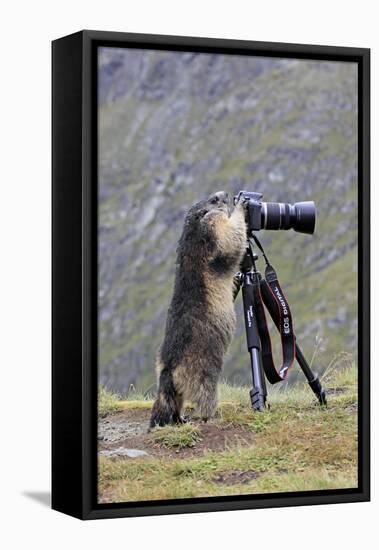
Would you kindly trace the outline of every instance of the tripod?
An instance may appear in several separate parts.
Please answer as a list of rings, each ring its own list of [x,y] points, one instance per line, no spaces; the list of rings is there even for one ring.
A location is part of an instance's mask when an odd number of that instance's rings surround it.
[[[326,394],[317,375],[311,369],[296,341],[292,328],[292,320],[289,306],[281,290],[275,271],[269,262],[262,246],[255,235],[251,235],[260,250],[266,263],[265,279],[256,269],[256,263],[258,256],[253,250],[251,241],[248,240],[245,253],[240,267],[241,271],[235,275],[235,285],[234,300],[242,286],[242,292],[247,344],[248,351],[250,355],[253,386],[249,393],[253,410],[262,411],[266,408],[267,390],[265,375],[270,382],[275,383],[286,379],[287,372],[295,358],[302,370],[310,387],[316,396],[320,405],[327,405]],[[269,312],[282,338],[283,364],[279,372],[275,368],[272,357],[271,344],[266,322],[263,303]]]

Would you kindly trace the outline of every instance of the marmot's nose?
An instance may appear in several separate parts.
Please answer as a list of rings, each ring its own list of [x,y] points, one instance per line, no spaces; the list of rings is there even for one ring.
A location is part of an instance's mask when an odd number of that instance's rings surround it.
[[[218,197],[219,201],[221,202],[228,203],[229,199],[228,193],[224,192],[225,191],[221,191],[214,194],[216,195],[214,196]]]

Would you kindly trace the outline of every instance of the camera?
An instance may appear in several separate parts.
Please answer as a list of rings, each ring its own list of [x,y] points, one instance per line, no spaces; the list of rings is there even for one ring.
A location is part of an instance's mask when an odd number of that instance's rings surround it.
[[[255,192],[240,191],[234,198],[234,205],[241,199],[246,203],[246,220],[249,233],[263,229],[272,230],[283,230],[294,229],[294,231],[307,234],[313,234],[315,229],[316,209],[314,202],[312,201],[299,202],[292,205],[288,203],[262,202],[263,194]]]

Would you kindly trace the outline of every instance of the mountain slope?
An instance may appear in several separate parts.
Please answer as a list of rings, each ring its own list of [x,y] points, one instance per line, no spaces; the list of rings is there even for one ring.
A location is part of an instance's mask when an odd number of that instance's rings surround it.
[[[225,189],[232,195],[243,189],[263,192],[265,200],[287,202],[314,200],[318,209],[316,231],[312,237],[291,232],[260,232],[259,236],[267,249],[292,307],[299,343],[310,356],[317,340],[317,368],[322,371],[336,352],[343,350],[355,353],[357,340],[357,69],[355,64],[105,48],[99,57],[99,279],[100,381],[116,391],[125,392],[131,383],[145,390],[154,384],[154,356],[163,336],[165,316],[172,289],[176,248],[186,212],[193,203],[214,191]],[[248,383],[250,375],[240,297],[236,304],[239,320],[236,335],[225,365],[225,376],[236,384]]]

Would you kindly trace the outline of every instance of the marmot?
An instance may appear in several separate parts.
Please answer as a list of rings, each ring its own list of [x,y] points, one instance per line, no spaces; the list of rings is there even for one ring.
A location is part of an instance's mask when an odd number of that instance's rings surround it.
[[[150,427],[182,422],[182,408],[184,400],[189,400],[196,405],[204,422],[214,414],[217,404],[217,384],[222,368],[223,360],[235,329],[236,319],[233,301],[233,276],[238,269],[245,250],[247,233],[243,201],[238,202],[230,216],[228,193],[218,192],[192,206],[186,217],[183,232],[178,244],[175,281],[172,299],[168,310],[164,340],[157,357],[156,367],[158,378],[158,394],[152,410]]]

